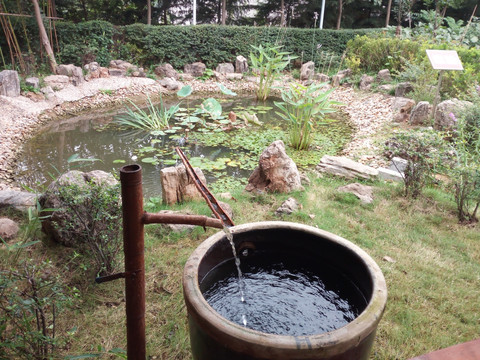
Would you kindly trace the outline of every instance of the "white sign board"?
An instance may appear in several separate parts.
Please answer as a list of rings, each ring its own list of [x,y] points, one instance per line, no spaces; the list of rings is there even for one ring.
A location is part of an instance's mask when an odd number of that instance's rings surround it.
[[[439,70],[463,70],[463,67],[458,55],[458,53],[454,50],[426,50],[429,59],[433,68]]]

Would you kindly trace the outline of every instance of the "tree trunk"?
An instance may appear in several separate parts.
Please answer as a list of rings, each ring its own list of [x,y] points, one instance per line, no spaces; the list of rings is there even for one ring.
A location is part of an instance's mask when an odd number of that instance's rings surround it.
[[[343,0],[338,0],[338,14],[336,26],[336,30],[339,30],[341,26],[341,21],[343,9]]]
[[[391,10],[392,0],[388,0],[386,16],[386,20],[385,27],[388,27],[389,26],[390,16]]]
[[[147,0],[147,25],[151,25],[151,0]]]
[[[53,73],[56,73],[56,67],[57,65],[54,54],[51,47],[42,19],[38,2],[37,0],[32,0],[33,6],[34,6],[35,16],[38,24],[40,37],[42,43],[46,51],[51,69]]]
[[[81,3],[82,10],[84,15],[84,21],[88,21],[88,12],[86,6],[86,1],[84,0],[82,0]]]
[[[403,0],[399,0],[398,3],[398,8],[397,23],[396,32],[396,36],[400,36],[401,34],[401,23],[403,7]]]
[[[226,0],[222,0],[221,13],[221,23],[222,25],[226,25],[226,18],[227,14],[226,9]]]
[[[285,26],[285,7],[284,0],[281,0],[281,12],[280,27]]]

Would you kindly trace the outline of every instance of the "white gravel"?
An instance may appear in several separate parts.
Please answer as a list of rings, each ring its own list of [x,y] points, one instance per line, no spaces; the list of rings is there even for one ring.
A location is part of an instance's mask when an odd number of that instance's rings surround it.
[[[15,165],[15,158],[23,143],[34,134],[38,126],[58,115],[62,115],[92,108],[103,107],[124,102],[126,98],[161,92],[168,92],[154,80],[147,78],[119,77],[109,77],[111,78],[94,79],[77,86],[70,85],[64,89],[55,92],[55,96],[48,100],[34,101],[25,96],[13,97],[0,96],[0,190],[14,187],[13,169]],[[346,104],[344,109],[350,116],[355,133],[351,142],[344,151],[344,155],[374,166],[383,165],[378,149],[372,140],[381,128],[392,120],[392,98],[388,96],[374,93],[362,93],[346,87],[339,87],[333,93],[333,98]],[[226,86],[234,91],[253,92],[256,86],[255,81],[249,79],[245,81],[226,81]],[[219,92],[215,81],[202,82],[194,80],[184,83],[192,85],[194,91],[211,92]]]

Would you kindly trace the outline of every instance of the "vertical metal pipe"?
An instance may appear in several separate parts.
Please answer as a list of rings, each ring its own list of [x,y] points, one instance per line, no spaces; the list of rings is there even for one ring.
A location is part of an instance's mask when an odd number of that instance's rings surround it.
[[[123,227],[125,266],[126,317],[127,327],[127,356],[128,360],[145,360],[146,356],[145,323],[145,276],[144,253],[144,226],[142,222],[143,208],[142,180],[141,169],[139,165],[128,165],[120,168],[120,176],[122,197]]]

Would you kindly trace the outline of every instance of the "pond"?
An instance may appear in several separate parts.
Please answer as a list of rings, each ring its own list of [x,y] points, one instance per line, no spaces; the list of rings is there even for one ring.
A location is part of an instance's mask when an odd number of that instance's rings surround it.
[[[280,138],[287,144],[286,125],[275,112],[274,99],[259,103],[253,97],[237,97],[219,100],[222,106],[222,115],[214,127],[211,122],[202,127],[187,125],[181,121],[168,133],[161,132],[133,131],[114,124],[113,120],[120,115],[118,110],[112,110],[91,112],[59,121],[51,122],[25,144],[17,163],[16,175],[17,183],[35,189],[40,189],[64,172],[74,169],[85,171],[98,169],[117,174],[119,168],[125,164],[137,163],[142,166],[144,194],[147,197],[161,197],[160,172],[162,168],[175,165],[180,161],[173,148],[180,146],[193,166],[201,168],[206,176],[209,188],[213,191],[226,191],[246,184],[248,177],[256,166],[260,153],[272,142]],[[349,139],[351,134],[347,117],[340,112],[336,112],[327,123],[319,126],[313,143],[308,151],[295,151],[287,146],[287,152],[301,169],[315,165],[324,154],[337,154]],[[255,114],[259,122],[250,122],[238,119],[235,126],[229,126],[227,121],[229,112]],[[202,100],[182,101],[179,115],[191,114],[193,110]]]

